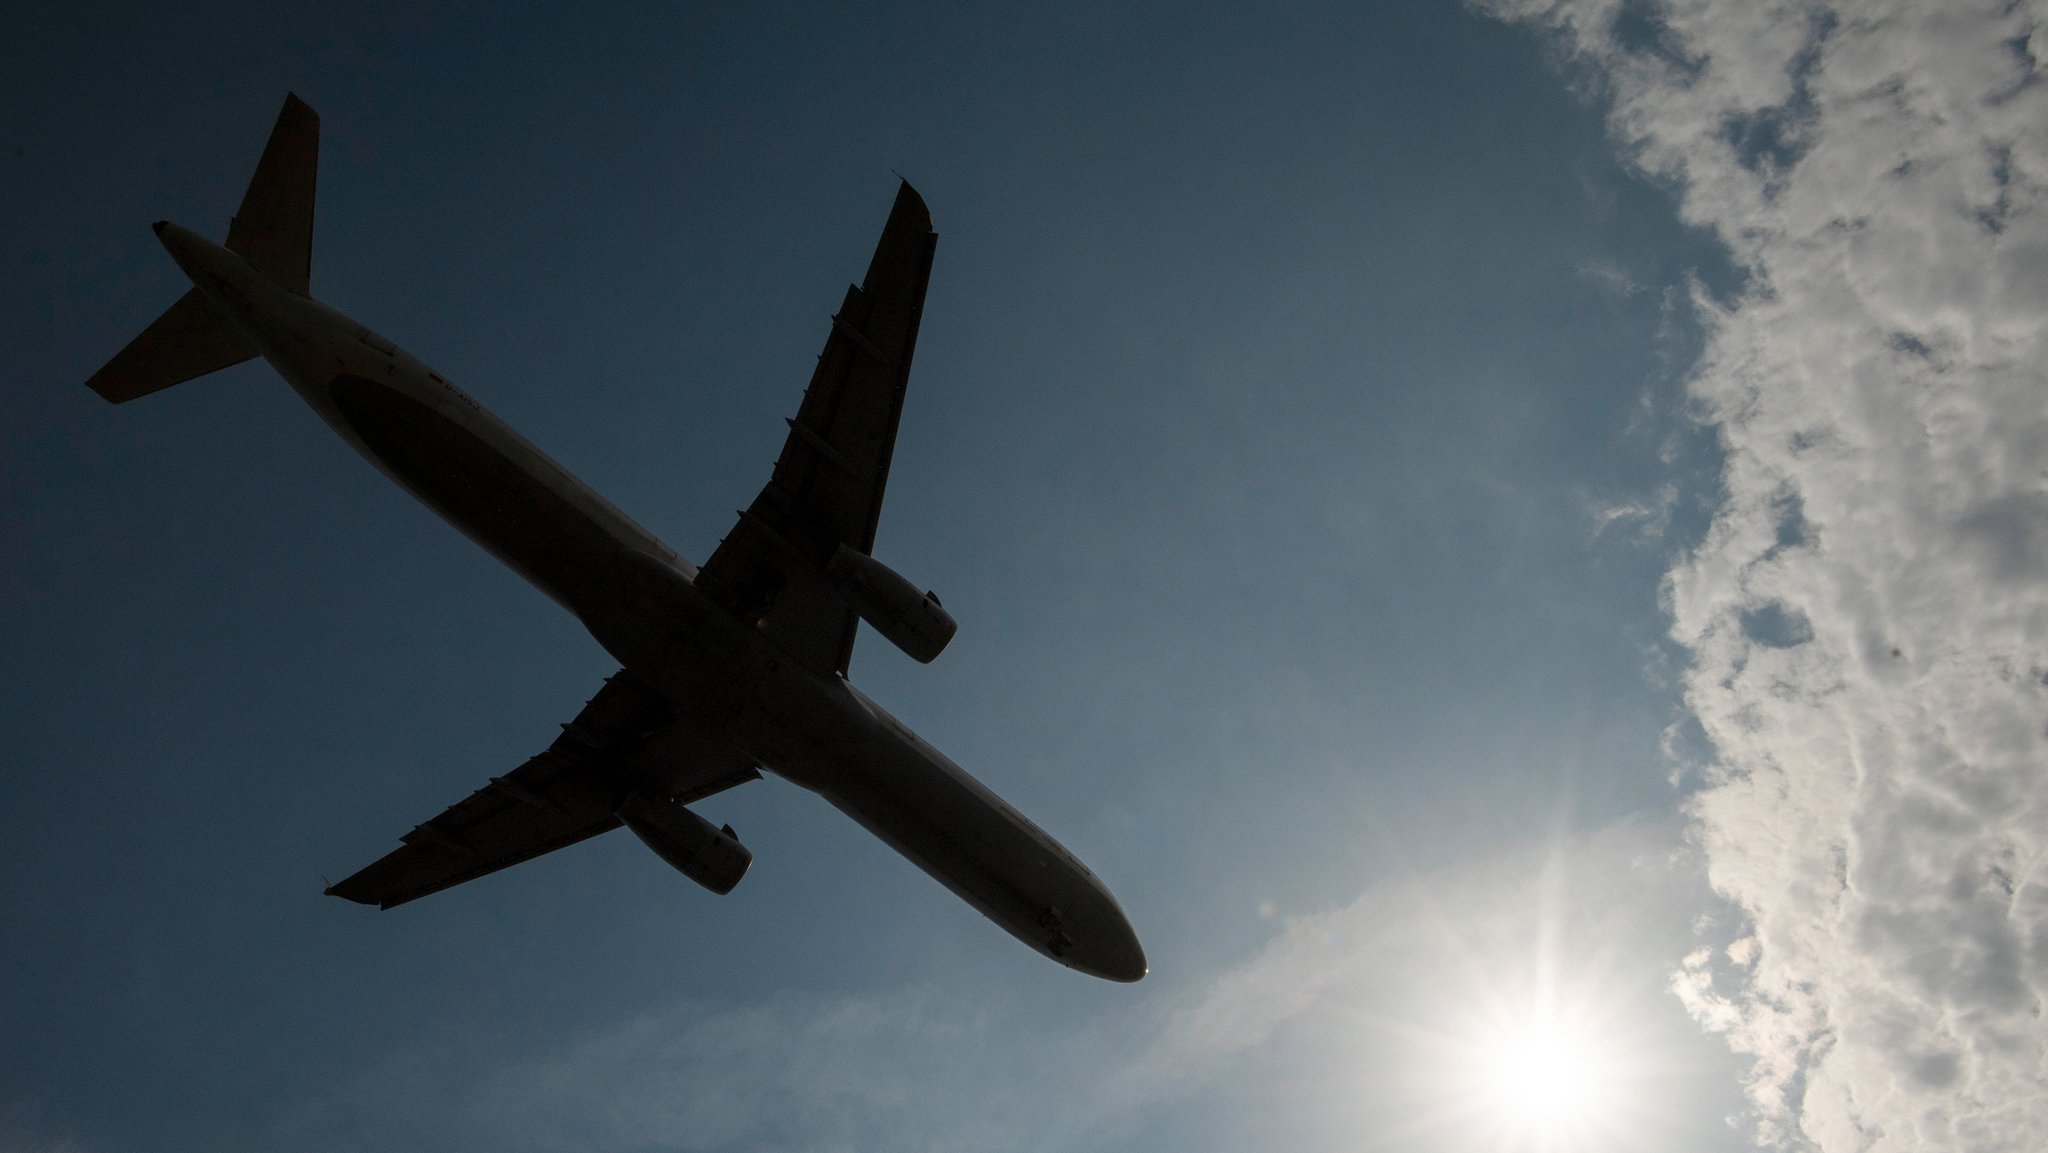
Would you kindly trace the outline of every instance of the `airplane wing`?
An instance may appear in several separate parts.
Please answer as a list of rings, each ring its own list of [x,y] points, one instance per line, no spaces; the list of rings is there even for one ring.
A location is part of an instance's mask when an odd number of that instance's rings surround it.
[[[862,284],[849,288],[833,325],[770,481],[702,567],[697,583],[754,622],[772,642],[814,672],[846,673],[859,618],[830,587],[822,571],[841,543],[861,553],[871,553],[937,237],[922,199],[907,182],[902,184]]]
[[[330,895],[387,909],[611,830],[621,824],[613,809],[634,788],[654,787],[683,805],[760,776],[756,765],[743,755],[698,741],[678,731],[673,708],[652,689],[624,672],[612,676],[548,749],[401,837],[402,846],[325,891]]]

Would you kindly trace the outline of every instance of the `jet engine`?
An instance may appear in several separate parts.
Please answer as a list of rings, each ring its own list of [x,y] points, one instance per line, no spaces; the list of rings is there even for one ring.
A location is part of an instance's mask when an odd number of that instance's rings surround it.
[[[615,813],[638,838],[667,863],[712,892],[722,895],[734,889],[751,865],[751,852],[739,842],[729,825],[719,829],[683,805],[657,799],[635,791],[615,809]]]
[[[929,663],[948,645],[958,626],[932,592],[919,593],[913,584],[875,559],[841,544],[825,568],[826,575],[847,604],[895,646],[920,663]]]

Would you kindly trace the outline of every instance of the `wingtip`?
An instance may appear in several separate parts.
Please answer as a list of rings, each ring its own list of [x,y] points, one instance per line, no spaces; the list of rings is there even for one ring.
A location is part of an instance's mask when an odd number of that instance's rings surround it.
[[[900,182],[892,217],[912,216],[916,220],[928,231],[932,229],[931,215],[927,204],[915,187],[898,173]]]
[[[294,92],[288,90],[284,103],[281,115],[294,114],[301,116],[317,125],[319,118],[317,112],[305,101]]]
[[[349,879],[329,884],[323,889],[323,895],[335,897],[355,903],[364,905],[375,904],[374,900],[348,891]]]

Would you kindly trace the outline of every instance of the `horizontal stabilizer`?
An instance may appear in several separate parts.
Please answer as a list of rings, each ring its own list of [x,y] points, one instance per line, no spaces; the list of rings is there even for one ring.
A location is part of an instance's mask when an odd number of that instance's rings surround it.
[[[253,358],[259,351],[206,301],[196,288],[183,296],[88,380],[88,386],[112,403],[122,403]]]

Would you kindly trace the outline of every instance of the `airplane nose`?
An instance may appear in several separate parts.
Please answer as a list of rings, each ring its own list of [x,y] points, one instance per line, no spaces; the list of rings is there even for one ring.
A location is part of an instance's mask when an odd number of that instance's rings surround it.
[[[1094,931],[1083,936],[1084,944],[1061,959],[1072,967],[1091,975],[1118,982],[1129,983],[1142,979],[1149,971],[1147,959],[1134,931],[1119,909],[1111,901],[1108,913],[1093,926]]]
[[[1132,941],[1112,946],[1069,952],[1058,959],[1081,972],[1104,979],[1124,983],[1134,983],[1146,976],[1149,971],[1148,963],[1141,948]]]
[[[153,223],[152,228],[153,233],[161,238],[163,232],[169,223],[167,220],[160,220]]]
[[[1114,951],[1103,968],[1102,974],[1105,978],[1119,982],[1132,983],[1141,980],[1150,969],[1142,948],[1133,936]]]

